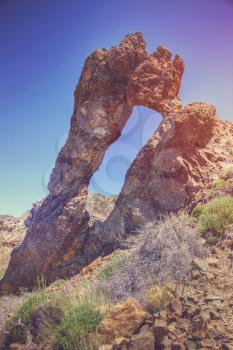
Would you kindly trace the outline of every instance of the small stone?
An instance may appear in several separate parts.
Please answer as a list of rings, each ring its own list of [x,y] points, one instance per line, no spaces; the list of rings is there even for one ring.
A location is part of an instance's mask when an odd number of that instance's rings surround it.
[[[222,346],[222,350],[233,350],[233,344],[231,344],[223,343]]]
[[[185,340],[186,349],[189,350],[193,350],[197,349],[197,344],[196,346],[195,342],[188,340],[186,342]]]
[[[208,321],[200,315],[197,315],[193,320],[191,327],[191,334],[197,339],[201,339],[206,337],[208,333]]]
[[[205,272],[208,270],[208,262],[205,260],[199,258],[195,258],[193,261],[193,263],[194,267],[195,267],[200,270],[200,271]]]
[[[210,310],[210,316],[211,320],[217,320],[221,319],[221,315],[218,311],[214,310]]]
[[[209,272],[208,271],[205,275],[208,281],[210,282],[214,280],[215,278],[215,277],[214,273]]]
[[[113,350],[113,345],[111,345],[105,344],[107,345],[103,345],[99,347],[98,346],[98,350]]]
[[[172,344],[173,342],[166,337],[161,343],[160,346],[161,349],[166,350],[172,350]],[[157,349],[156,346],[155,349]]]
[[[195,280],[199,279],[201,276],[200,272],[198,270],[194,270],[193,272],[192,270],[192,278]]]
[[[171,318],[173,318],[177,319],[182,317],[183,309],[181,301],[177,299],[175,299],[169,304],[168,309],[170,313]]]
[[[148,331],[143,331],[145,332],[139,332],[141,333],[132,336],[128,348],[130,350],[142,350],[140,349],[147,350],[154,350],[155,346],[155,341],[153,333]]]
[[[221,295],[216,295],[208,294],[205,298],[206,301],[211,301],[220,300],[224,300],[223,296],[222,295],[220,296]]]
[[[212,339],[203,339],[205,340],[201,340],[199,344],[201,348],[202,347],[208,348],[211,349],[215,349],[216,345],[216,342]]]
[[[183,318],[178,320],[177,320],[176,324],[176,328],[177,328],[184,332],[187,332],[189,328],[190,324],[190,320],[188,319]]]
[[[222,322],[214,321],[212,321],[209,327],[208,333],[209,337],[215,339],[219,339],[223,337],[225,333],[225,328]]]
[[[129,339],[121,337],[120,338],[116,338],[114,342],[114,346],[119,347],[119,346],[121,347],[125,347],[127,350],[127,344],[129,343]]]
[[[24,344],[17,343],[13,343],[9,345],[9,349],[12,350],[26,350],[26,348]]]
[[[205,309],[207,310],[202,310],[200,313],[200,315],[203,319],[208,320],[212,319],[211,318],[210,316],[210,312],[209,309]]]
[[[207,262],[209,266],[217,268],[219,263],[219,260],[216,258],[210,257],[206,259]]]
[[[233,224],[230,225],[226,227],[225,228],[225,232],[224,233],[227,238],[233,238]]]
[[[154,331],[155,341],[156,343],[160,343],[164,338],[164,336],[168,334],[168,329],[167,322],[163,320],[156,320],[155,322]]]
[[[186,348],[184,344],[182,343],[173,343],[172,346],[172,350],[186,350]]]

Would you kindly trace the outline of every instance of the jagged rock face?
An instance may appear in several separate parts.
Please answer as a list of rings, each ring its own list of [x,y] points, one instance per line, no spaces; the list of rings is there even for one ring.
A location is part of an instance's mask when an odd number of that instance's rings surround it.
[[[214,107],[204,103],[193,103],[180,109],[174,118],[166,119],[138,155],[128,171],[124,185],[111,215],[104,225],[104,231],[111,232],[115,226],[120,233],[130,232],[145,221],[154,219],[167,212],[175,212],[183,208],[192,208],[210,187],[225,165],[233,162],[233,124],[219,121]],[[117,235],[115,229],[113,235]]]
[[[223,147],[233,134],[232,125],[220,123],[215,115],[215,107],[197,103],[182,107],[178,97],[184,66],[182,59],[177,55],[173,60],[168,50],[161,47],[153,54],[146,53],[145,43],[140,32],[125,38],[120,45],[108,50],[103,49],[95,51],[86,61],[80,80],[75,92],[74,112],[71,121],[71,127],[67,141],[58,157],[49,182],[50,193],[41,205],[34,211],[26,237],[22,245],[13,252],[7,272],[0,284],[0,293],[14,292],[21,287],[32,287],[38,278],[43,277],[49,281],[79,272],[81,268],[100,255],[108,253],[117,243],[118,234],[126,231],[131,232],[147,218],[153,218],[168,211],[175,211],[195,201],[203,187],[220,170],[220,161],[229,161],[230,155],[229,148],[223,148],[224,154],[221,159],[219,141]],[[159,129],[139,154],[128,172],[125,184],[109,219],[104,223],[97,222],[92,228],[88,227],[89,216],[86,208],[87,188],[93,174],[98,168],[109,145],[117,139],[131,114],[133,105],[141,105],[152,108],[162,114],[164,120]]]

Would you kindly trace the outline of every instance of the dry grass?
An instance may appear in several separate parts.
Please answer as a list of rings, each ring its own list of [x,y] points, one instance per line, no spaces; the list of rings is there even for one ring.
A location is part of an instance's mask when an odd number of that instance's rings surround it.
[[[131,255],[127,258],[119,269],[115,270],[109,278],[103,282],[102,286],[104,294],[114,301],[125,299],[129,296],[132,295],[142,300],[147,292],[147,290],[156,284],[164,283],[168,280],[174,280],[180,282],[184,282],[188,281],[192,267],[192,261],[195,256],[202,257],[205,255],[204,249],[199,242],[198,234],[196,232],[196,226],[188,215],[182,214],[177,215],[171,215],[164,219],[158,222],[154,222],[142,227],[135,241],[135,248]]]
[[[151,287],[145,297],[145,304],[147,308],[147,309],[155,311],[166,309],[166,308],[173,298],[174,296],[173,292],[170,289],[167,284],[164,284],[164,285]]]

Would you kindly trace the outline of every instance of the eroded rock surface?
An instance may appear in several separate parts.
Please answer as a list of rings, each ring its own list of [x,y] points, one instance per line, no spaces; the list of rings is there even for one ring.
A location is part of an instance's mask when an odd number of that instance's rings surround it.
[[[74,112],[72,117],[69,135],[65,145],[59,154],[49,182],[50,193],[40,206],[35,210],[23,244],[13,251],[8,269],[0,285],[0,293],[16,292],[21,286],[31,288],[42,276],[49,281],[61,277],[73,275],[99,255],[109,253],[117,244],[117,235],[130,232],[144,221],[169,211],[176,211],[184,207],[192,205],[202,193],[203,187],[208,185],[213,177],[221,170],[221,164],[232,161],[232,143],[233,129],[232,124],[220,122],[216,116],[214,107],[203,103],[194,103],[185,107],[181,105],[178,95],[184,68],[183,60],[177,55],[174,59],[167,49],[160,47],[152,54],[146,53],[146,45],[140,32],[126,37],[119,45],[109,50],[103,49],[97,50],[86,60],[80,80],[75,92]],[[103,225],[99,222],[90,228],[86,202],[88,185],[93,174],[98,168],[108,147],[118,138],[135,105],[142,105],[160,112],[164,119],[159,129],[139,154],[128,171],[125,184],[109,219]]]

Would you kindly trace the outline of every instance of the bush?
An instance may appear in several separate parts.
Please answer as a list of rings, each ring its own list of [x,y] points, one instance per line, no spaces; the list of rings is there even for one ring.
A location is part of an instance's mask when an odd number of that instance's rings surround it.
[[[88,334],[95,331],[97,327],[103,318],[103,314],[99,308],[92,302],[87,300],[84,300],[78,304],[70,303],[66,308],[63,319],[57,329],[54,344],[55,348],[67,350],[88,350],[93,348],[91,340],[88,338]]]
[[[141,228],[138,235],[135,239],[135,245],[133,251],[130,255],[118,269],[113,272],[107,281],[103,281],[102,286],[103,293],[109,298],[115,301],[123,300],[130,296],[133,296],[142,300],[147,293],[148,289],[154,285],[169,280],[185,281],[189,278],[192,267],[192,261],[195,256],[203,257],[205,253],[202,246],[198,242],[198,237],[193,220],[187,215],[181,214],[179,215],[171,215],[164,219],[158,222],[149,223]]]
[[[213,184],[213,187],[216,188],[226,187],[228,184],[227,180],[223,179],[220,178],[220,179],[215,180]]]
[[[10,324],[11,330],[10,334],[16,342],[21,341],[22,343],[24,334],[19,334],[17,326],[19,320],[21,325],[27,325],[28,329],[32,329],[33,334],[38,340],[44,342],[48,348],[63,350],[92,350],[93,346],[94,334],[90,339],[89,333],[94,331],[104,316],[106,311],[106,306],[98,285],[88,282],[79,285],[78,289],[70,288],[68,294],[64,294],[62,289],[54,291],[50,288],[41,291],[37,291],[28,296],[25,301],[11,319]],[[40,318],[40,325],[38,329],[37,325],[37,319]]]
[[[225,226],[229,225],[233,223],[233,197],[229,196],[225,196],[223,197],[218,197],[209,202],[204,208],[199,218],[199,229],[201,233],[205,233],[211,231],[216,234],[220,235],[224,233]]]
[[[191,215],[193,216],[191,217],[195,217],[193,218],[199,219],[199,218],[203,211],[205,207],[203,204],[198,203],[194,209],[193,210]]]
[[[25,324],[29,324],[33,319],[39,308],[44,305],[49,303],[50,300],[48,295],[43,291],[36,291],[28,296],[24,302],[12,317],[10,321],[11,324],[17,323],[19,319],[20,321]]]
[[[56,320],[48,319],[43,328],[43,339],[45,339],[51,348],[62,350],[90,350],[94,349],[93,344],[95,337],[94,332],[106,313],[106,305],[98,285],[93,282],[86,282],[79,285],[78,289],[71,291],[65,298],[61,293],[59,305],[62,311],[62,316],[59,322]]]

